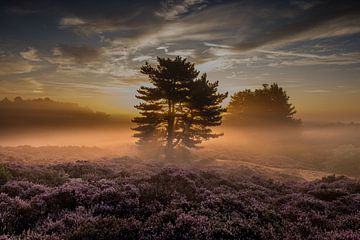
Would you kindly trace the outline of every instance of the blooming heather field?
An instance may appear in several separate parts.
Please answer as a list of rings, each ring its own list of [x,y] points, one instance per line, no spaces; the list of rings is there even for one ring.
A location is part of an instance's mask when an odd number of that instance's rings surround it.
[[[220,167],[215,164],[209,164],[205,167],[196,164],[190,165],[172,165],[126,158],[114,158],[110,160],[84,161],[62,163],[38,164],[15,161],[4,161],[0,168],[0,239],[163,239],[304,239],[329,240],[360,239],[360,181],[339,176],[329,176],[316,181],[294,180],[299,178],[278,178],[274,180],[248,167]]]

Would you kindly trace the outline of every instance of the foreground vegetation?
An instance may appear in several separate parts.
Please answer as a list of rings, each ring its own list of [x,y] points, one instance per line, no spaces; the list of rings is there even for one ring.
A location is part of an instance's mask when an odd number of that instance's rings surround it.
[[[260,175],[250,169],[207,167],[198,168],[194,165],[171,166],[160,163],[147,163],[127,158],[120,158],[105,161],[64,163],[37,165],[31,165],[23,163],[4,163],[0,169],[0,239],[318,239],[360,239],[360,181],[348,178],[331,176],[313,182],[301,181],[275,181]]]

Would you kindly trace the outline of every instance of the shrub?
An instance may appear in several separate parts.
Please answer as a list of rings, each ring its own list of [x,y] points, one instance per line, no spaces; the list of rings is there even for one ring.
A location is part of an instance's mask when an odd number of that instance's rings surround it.
[[[0,193],[0,234],[19,234],[26,230],[27,230],[35,226],[36,220],[36,215],[32,214],[32,210],[29,203],[17,197],[12,198],[7,195],[3,193]]]
[[[63,183],[40,184],[37,176],[64,175],[64,167],[55,168],[46,166],[11,165],[8,170],[13,174],[13,179],[0,186],[0,239],[57,239],[214,239],[311,239],[316,240],[335,239],[360,239],[360,207],[359,180],[332,176],[317,181],[288,183],[270,180],[264,177],[244,177],[236,173],[236,169],[187,169],[179,167],[161,167],[161,164],[135,164],[129,167],[125,161],[96,164],[81,162],[81,169],[106,169],[94,171],[94,178],[89,178],[82,174],[80,179],[66,178]],[[72,162],[65,166],[70,172]],[[106,176],[107,168],[112,174]],[[35,176],[30,176],[32,169]],[[78,168],[80,163],[74,163]]]
[[[95,239],[100,240],[121,239],[125,239],[123,240],[129,239],[133,240],[134,239],[139,239],[139,236],[141,224],[140,222],[133,218],[125,219],[118,219],[114,217],[104,217],[91,222],[88,222],[80,226],[68,235],[65,239],[72,240],[86,240]]]
[[[12,176],[10,172],[4,165],[0,165],[0,185],[3,185],[4,184],[12,178]]]

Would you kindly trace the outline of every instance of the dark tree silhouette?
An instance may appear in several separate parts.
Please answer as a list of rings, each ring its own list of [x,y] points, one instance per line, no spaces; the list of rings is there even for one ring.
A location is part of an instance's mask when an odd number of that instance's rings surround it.
[[[180,57],[176,57],[174,60],[167,58],[158,58],[158,64],[155,68],[147,63],[141,67],[141,73],[147,75],[153,86],[149,87],[142,86],[138,91],[137,98],[143,101],[134,107],[140,111],[140,116],[133,119],[137,126],[133,128],[136,132],[133,136],[138,138],[138,144],[163,147],[167,159],[173,158],[174,149],[189,149],[195,147],[204,140],[218,137],[220,134],[214,134],[210,128],[221,124],[221,114],[227,110],[219,105],[227,97],[227,93],[221,94],[217,92],[218,82],[210,83],[206,78],[206,74],[201,75],[198,79],[199,73],[195,68],[193,64]]]
[[[231,123],[242,125],[298,125],[302,122],[298,119],[294,119],[294,115],[296,114],[295,108],[289,101],[289,97],[284,90],[275,83],[271,84],[273,85],[263,84],[263,89],[257,89],[254,91],[247,89],[243,91],[240,91],[231,96],[231,100],[228,107],[229,114],[228,118]]]
[[[38,128],[48,127],[75,126],[91,126],[112,124],[113,118],[112,120],[108,114],[101,112],[96,112],[86,107],[82,107],[74,103],[67,103],[54,101],[49,98],[25,99],[18,96],[12,101],[7,98],[0,100],[0,132],[6,130]]]

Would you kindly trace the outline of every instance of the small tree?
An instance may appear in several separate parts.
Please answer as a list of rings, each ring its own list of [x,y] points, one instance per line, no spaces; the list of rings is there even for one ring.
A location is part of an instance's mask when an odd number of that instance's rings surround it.
[[[149,77],[150,82],[154,86],[148,87],[142,86],[138,91],[137,98],[143,101],[134,107],[140,111],[140,116],[133,119],[132,121],[138,125],[132,129],[136,131],[134,137],[138,138],[138,144],[145,145],[159,146],[163,147],[167,159],[173,158],[173,150],[177,148],[187,149],[194,148],[203,141],[212,138],[216,138],[220,134],[214,134],[210,128],[221,124],[221,114],[227,110],[219,105],[227,97],[227,93],[221,94],[217,92],[218,82],[210,83],[207,79],[205,73],[198,79],[199,73],[195,68],[193,64],[180,57],[173,59],[158,58],[158,64],[155,68],[147,63],[141,67],[141,72]]]
[[[229,111],[229,116],[228,118],[231,123],[235,123],[241,125],[298,125],[302,122],[298,119],[294,119],[294,115],[296,114],[295,108],[289,101],[289,97],[284,90],[275,83],[271,84],[273,85],[263,84],[263,89],[256,89],[254,92],[248,89],[236,93],[232,96],[228,107]]]

